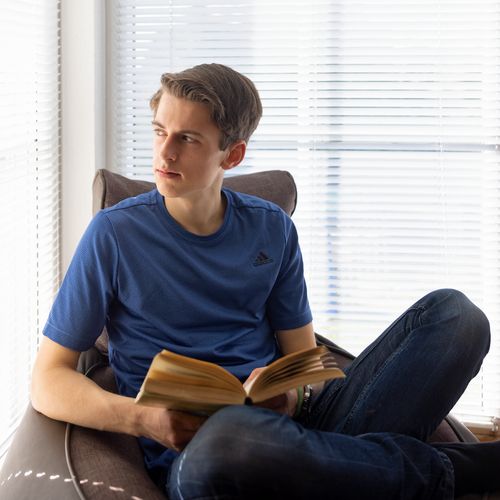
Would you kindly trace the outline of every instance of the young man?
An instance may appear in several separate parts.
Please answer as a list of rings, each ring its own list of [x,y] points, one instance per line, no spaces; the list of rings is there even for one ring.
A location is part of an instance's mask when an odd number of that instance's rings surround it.
[[[153,169],[157,188],[98,213],[83,236],[48,319],[33,375],[32,401],[35,408],[49,416],[80,425],[139,436],[151,476],[174,498],[427,498],[450,498],[453,494],[499,487],[492,463],[500,458],[500,450],[493,446],[429,445],[423,443],[452,407],[478,369],[489,345],[489,326],[484,314],[459,292],[445,289],[428,295],[407,311],[350,366],[344,379],[305,389],[307,405],[300,405],[297,390],[265,402],[264,408],[231,407],[221,410],[208,419],[191,414],[137,406],[133,401],[154,355],[163,348],[223,365],[243,381],[281,355],[314,346],[315,342],[297,235],[292,222],[276,205],[222,188],[223,173],[237,166],[244,158],[247,143],[262,113],[258,92],[248,78],[223,65],[209,64],[162,76],[161,87],[152,99],[154,146]],[[80,352],[91,347],[105,324],[109,334],[109,351],[120,394],[107,393],[75,370]],[[265,265],[253,265],[260,252],[266,254]]]

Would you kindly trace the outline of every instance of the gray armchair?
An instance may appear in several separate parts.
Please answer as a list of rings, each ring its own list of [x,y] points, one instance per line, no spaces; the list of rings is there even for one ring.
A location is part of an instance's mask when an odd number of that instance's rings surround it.
[[[136,439],[130,436],[88,429],[49,419],[29,406],[14,439],[0,472],[0,498],[7,500],[99,499],[160,500],[166,498],[149,477],[144,466],[141,452]],[[225,178],[224,184],[229,188],[259,196],[277,203],[291,215],[296,207],[297,191],[292,175],[283,171],[271,171]],[[99,170],[96,174],[93,188],[94,212],[114,204],[124,198],[148,191],[155,186],[149,182],[129,179],[106,170]],[[78,369],[105,389],[116,392],[114,377],[107,360],[107,335],[104,331],[93,348],[81,355]],[[451,416],[447,416],[430,439],[434,441],[477,441],[472,432]],[[344,367],[352,361],[354,356],[317,334],[317,344],[326,344],[336,355],[340,366]]]

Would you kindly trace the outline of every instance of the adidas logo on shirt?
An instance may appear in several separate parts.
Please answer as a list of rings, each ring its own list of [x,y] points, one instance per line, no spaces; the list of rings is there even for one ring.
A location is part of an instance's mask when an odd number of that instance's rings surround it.
[[[253,263],[253,266],[258,266],[268,264],[273,262],[273,259],[269,257],[262,251],[261,251],[256,258]]]

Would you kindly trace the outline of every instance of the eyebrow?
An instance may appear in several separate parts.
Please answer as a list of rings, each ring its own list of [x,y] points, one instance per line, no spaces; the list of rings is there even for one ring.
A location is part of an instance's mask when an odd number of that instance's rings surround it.
[[[203,137],[203,134],[194,130],[186,129],[187,130],[182,130],[177,133],[182,134],[196,135],[195,136]],[[159,122],[155,120],[151,121],[152,125],[157,126],[163,129],[165,129],[165,127]]]

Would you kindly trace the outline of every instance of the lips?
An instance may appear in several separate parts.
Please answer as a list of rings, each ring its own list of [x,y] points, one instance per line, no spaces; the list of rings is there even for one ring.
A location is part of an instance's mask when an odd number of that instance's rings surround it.
[[[175,178],[180,176],[180,174],[179,173],[168,170],[166,170],[156,169],[156,173],[161,177],[166,178]]]

